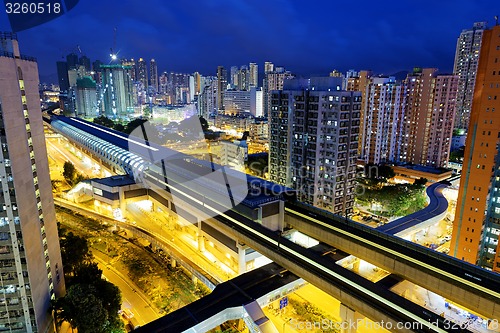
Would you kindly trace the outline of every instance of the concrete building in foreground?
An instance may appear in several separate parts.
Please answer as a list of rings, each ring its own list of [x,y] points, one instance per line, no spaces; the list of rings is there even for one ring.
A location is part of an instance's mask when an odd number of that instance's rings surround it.
[[[500,26],[496,26],[489,30],[485,30],[483,36],[471,114],[465,148],[464,159],[450,249],[450,255],[466,261],[500,273],[500,250],[498,241],[500,233],[500,151],[499,147],[500,133],[500,69],[499,65],[500,53]]]
[[[50,310],[50,300],[64,293],[64,281],[55,213],[45,143],[38,88],[39,80],[37,64],[35,59],[20,55],[16,34],[0,33],[0,142],[2,150],[0,157],[0,275],[1,300],[0,319],[0,331],[17,332],[54,332],[54,324]]]

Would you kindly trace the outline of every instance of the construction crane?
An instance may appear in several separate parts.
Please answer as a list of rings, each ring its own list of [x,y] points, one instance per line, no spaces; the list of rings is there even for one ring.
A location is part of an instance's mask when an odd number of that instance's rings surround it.
[[[117,60],[117,53],[115,53],[116,49],[116,37],[117,29],[118,28],[114,27],[113,40],[113,45],[111,49],[110,48],[110,53],[111,61],[113,61]]]

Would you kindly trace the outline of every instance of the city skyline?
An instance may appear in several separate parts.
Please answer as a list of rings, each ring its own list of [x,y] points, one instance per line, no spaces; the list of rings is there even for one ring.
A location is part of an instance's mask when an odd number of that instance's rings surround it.
[[[155,58],[158,64],[158,71],[191,72],[197,71],[205,75],[215,75],[217,66],[240,65],[255,62],[260,65],[267,61],[284,66],[300,76],[324,75],[333,70],[368,69],[378,74],[392,74],[399,71],[410,71],[414,67],[436,67],[443,73],[452,73],[457,39],[461,31],[470,27],[474,22],[486,21],[493,27],[495,11],[491,9],[491,1],[485,1],[421,3],[418,9],[406,4],[391,4],[391,13],[387,14],[385,5],[378,3],[364,3],[362,11],[356,12],[347,4],[317,2],[313,7],[297,1],[276,1],[272,3],[233,1],[227,4],[205,1],[198,4],[174,3],[149,2],[147,7],[109,1],[96,7],[94,2],[82,1],[64,16],[40,26],[19,33],[19,39],[27,46],[25,53],[37,56],[42,77],[55,76],[56,71],[55,62],[71,52],[80,50],[92,60],[108,61],[110,49],[116,47],[119,58]],[[0,26],[1,30],[9,30],[5,14],[0,14]],[[116,26],[116,46],[114,40]]]

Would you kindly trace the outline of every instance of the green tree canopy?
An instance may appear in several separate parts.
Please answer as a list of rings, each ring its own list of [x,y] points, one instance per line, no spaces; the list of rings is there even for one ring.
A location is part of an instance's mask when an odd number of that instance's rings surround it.
[[[61,239],[60,240],[61,255],[62,259],[64,272],[68,275],[73,275],[76,271],[80,265],[84,264],[90,261],[91,257],[89,250],[88,244],[86,239],[75,235],[71,232],[64,235],[60,235]]]
[[[113,128],[114,124],[115,124],[113,120],[108,118],[105,116],[102,115],[93,119],[93,123],[104,126],[109,128]]]
[[[77,328],[79,333],[104,333],[106,332],[104,328],[108,325],[108,314],[101,301],[96,295],[96,291],[94,287],[89,285],[76,284],[69,288],[66,295],[55,302],[55,309],[56,307],[58,321],[61,322],[61,320],[69,322],[72,328]]]
[[[75,179],[77,174],[75,166],[70,162],[68,161],[66,161],[63,166],[63,175],[64,179],[69,183],[67,184],[73,185]]]

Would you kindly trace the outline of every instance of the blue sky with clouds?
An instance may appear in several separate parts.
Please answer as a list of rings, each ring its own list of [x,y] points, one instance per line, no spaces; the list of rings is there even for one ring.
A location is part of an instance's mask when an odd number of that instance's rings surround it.
[[[46,76],[56,72],[55,62],[78,46],[92,60],[107,61],[113,42],[113,29],[117,28],[116,47],[121,57],[156,59],[160,71],[194,72],[198,71],[205,75],[215,75],[217,65],[231,66],[256,62],[263,68],[263,61],[271,61],[301,75],[325,75],[333,69],[370,69],[376,72],[389,74],[414,67],[436,67],[445,72],[452,71],[456,40],[462,29],[470,28],[475,21],[486,21],[493,26],[495,15],[500,15],[500,1],[486,0],[354,1],[314,0],[115,0],[81,0],[74,9],[61,17],[37,27],[18,33],[22,53],[37,57],[41,74]],[[4,11],[0,12],[0,30],[10,30]]]

